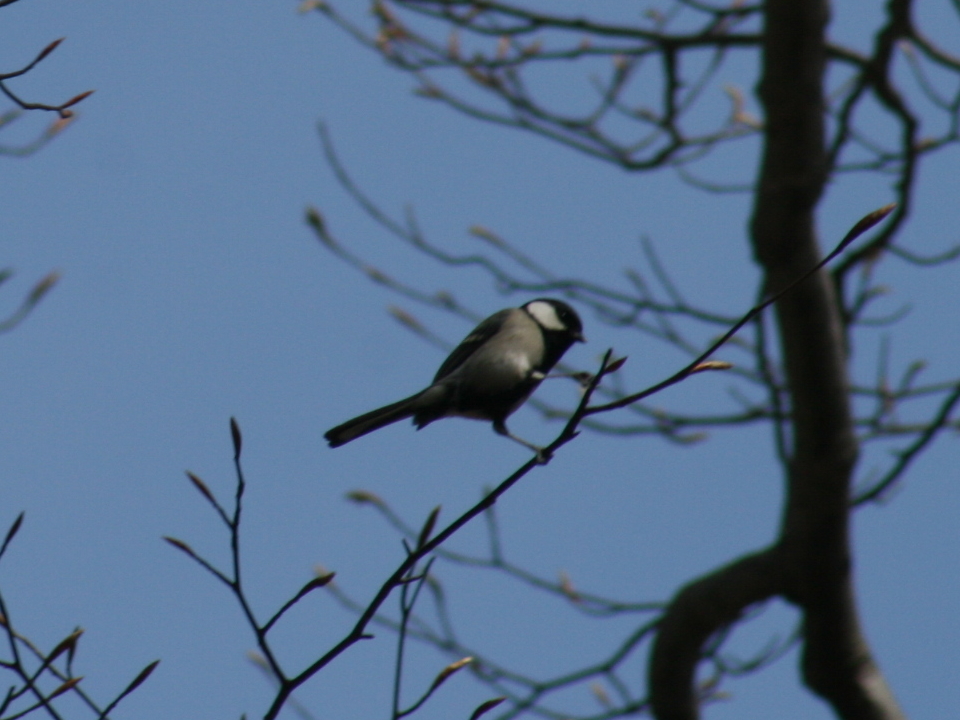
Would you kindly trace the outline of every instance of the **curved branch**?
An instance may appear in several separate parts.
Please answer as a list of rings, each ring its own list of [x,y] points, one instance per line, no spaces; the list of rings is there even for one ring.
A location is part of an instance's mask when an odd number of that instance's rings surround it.
[[[702,657],[703,648],[711,637],[739,619],[747,608],[781,593],[784,587],[778,548],[772,548],[749,555],[692,582],[680,590],[670,602],[659,624],[651,654],[648,676],[651,706],[657,720],[686,720],[699,717],[700,696],[696,691],[696,669]]]

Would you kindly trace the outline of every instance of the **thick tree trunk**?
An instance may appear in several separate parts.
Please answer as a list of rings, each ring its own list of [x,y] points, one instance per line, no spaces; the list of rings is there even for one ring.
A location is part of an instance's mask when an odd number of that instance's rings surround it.
[[[809,687],[824,698],[842,718],[900,718],[901,713],[874,664],[859,624],[853,587],[849,535],[851,477],[858,452],[849,402],[844,333],[838,302],[826,272],[818,274],[777,302],[776,313],[792,412],[793,446],[788,482],[788,494],[780,541],[786,568],[786,596],[801,607],[804,614],[803,678]],[[768,1],[764,42],[764,72],[759,89],[766,117],[766,140],[751,231],[756,256],[765,270],[768,290],[774,290],[800,275],[819,259],[814,211],[826,177],[823,82],[828,5],[824,2]]]
[[[803,613],[803,680],[830,705],[843,720],[899,720],[903,715],[876,666],[860,629],[853,588],[849,533],[851,479],[858,451],[849,399],[844,330],[840,308],[828,275],[821,272],[787,294],[776,305],[776,317],[790,400],[792,438],[787,483],[787,497],[779,540],[771,548],[733,563],[690,584],[679,592],[665,615],[651,656],[650,691],[655,716],[661,720],[694,720],[699,714],[694,670],[702,647],[711,634],[737,619],[749,605],[779,594],[797,605]],[[765,144],[750,228],[755,256],[764,270],[767,293],[776,292],[816,264],[820,255],[815,232],[815,211],[827,177],[827,156],[824,139],[823,73],[825,65],[825,30],[830,11],[825,0],[769,0],[766,4],[762,76],[758,90],[765,112]]]

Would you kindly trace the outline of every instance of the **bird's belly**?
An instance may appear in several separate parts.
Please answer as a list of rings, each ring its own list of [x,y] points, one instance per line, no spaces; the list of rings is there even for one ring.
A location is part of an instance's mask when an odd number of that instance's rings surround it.
[[[504,419],[511,414],[525,401],[540,382],[532,378],[529,359],[521,355],[504,357],[500,362],[488,364],[481,372],[470,372],[470,382],[461,379],[456,385],[450,414],[471,418],[489,420]]]

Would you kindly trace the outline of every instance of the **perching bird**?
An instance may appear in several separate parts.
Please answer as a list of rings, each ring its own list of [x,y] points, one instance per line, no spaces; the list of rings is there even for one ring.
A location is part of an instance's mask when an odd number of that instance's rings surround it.
[[[552,299],[536,299],[520,307],[501,310],[481,322],[452,352],[438,370],[431,385],[415,395],[354,418],[328,431],[325,436],[331,447],[338,447],[377,429],[411,416],[418,430],[443,417],[457,416],[492,421],[494,432],[512,439],[541,454],[541,448],[511,434],[505,424],[506,418],[521,406],[575,341],[584,342],[581,320],[575,311],[564,302]]]

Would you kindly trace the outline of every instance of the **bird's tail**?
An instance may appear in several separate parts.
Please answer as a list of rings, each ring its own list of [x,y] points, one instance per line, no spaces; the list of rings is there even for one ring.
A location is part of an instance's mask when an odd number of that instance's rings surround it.
[[[352,419],[326,432],[324,436],[331,448],[339,447],[355,439],[385,426],[414,415],[417,409],[417,401],[422,393],[418,394],[372,411]]]

